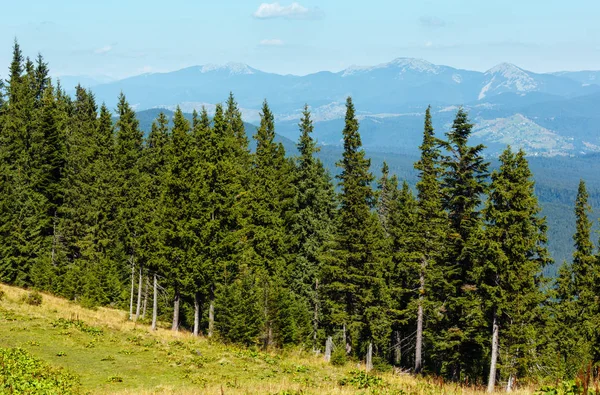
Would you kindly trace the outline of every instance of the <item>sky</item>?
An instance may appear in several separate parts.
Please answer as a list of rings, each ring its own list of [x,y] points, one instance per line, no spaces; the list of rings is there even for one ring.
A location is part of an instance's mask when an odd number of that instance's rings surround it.
[[[26,56],[35,57],[39,51],[49,63],[53,76],[74,75],[105,76],[114,79],[149,72],[165,72],[195,65],[241,62],[267,72],[302,75],[323,70],[338,71],[353,65],[373,65],[387,62],[398,57],[414,57],[453,67],[484,71],[501,62],[513,63],[525,69],[537,72],[572,70],[600,70],[600,1],[596,0],[383,0],[308,0],[265,2],[250,0],[167,0],[29,0],[2,4],[3,17],[0,26],[0,75],[5,76],[11,57],[11,47],[16,36]]]

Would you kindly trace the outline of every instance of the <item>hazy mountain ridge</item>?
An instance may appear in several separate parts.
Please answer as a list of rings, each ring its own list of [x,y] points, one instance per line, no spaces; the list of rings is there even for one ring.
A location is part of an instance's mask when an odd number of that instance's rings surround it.
[[[499,64],[484,72],[460,69],[431,63],[420,59],[398,58],[389,62],[373,66],[353,66],[339,72],[324,71],[304,76],[282,75],[261,71],[241,63],[194,66],[167,73],[148,73],[93,87],[97,100],[106,102],[112,109],[120,92],[125,92],[129,101],[138,111],[153,108],[175,109],[178,104],[187,112],[206,106],[210,111],[227,97],[230,91],[234,93],[247,122],[258,122],[261,103],[266,97],[275,114],[280,134],[293,140],[297,137],[297,123],[305,102],[311,106],[316,125],[315,134],[322,144],[337,145],[341,138],[341,128],[338,121],[343,118],[345,97],[353,96],[362,126],[367,147],[413,152],[417,149],[422,126],[422,116],[427,105],[432,105],[439,132],[446,132],[456,107],[463,104],[469,111],[483,143],[490,146],[489,154],[495,154],[500,143],[524,148],[531,154],[548,156],[585,154],[600,151],[600,129],[596,126],[600,111],[600,72],[588,71],[575,72],[533,73],[508,63]]]

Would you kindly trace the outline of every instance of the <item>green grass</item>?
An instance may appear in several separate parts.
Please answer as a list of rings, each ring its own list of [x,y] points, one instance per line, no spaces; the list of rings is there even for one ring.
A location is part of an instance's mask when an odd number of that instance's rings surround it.
[[[152,333],[146,325],[136,325],[126,319],[126,312],[104,308],[89,310],[68,301],[45,294],[41,306],[28,305],[23,301],[28,291],[0,284],[5,295],[0,304],[0,347],[5,349],[20,348],[52,367],[77,376],[83,393],[207,393],[222,394],[348,394],[352,393],[379,394],[476,393],[478,389],[445,385],[403,374],[384,373],[371,378],[362,374],[363,366],[354,362],[338,367],[325,363],[322,357],[297,349],[267,353],[224,344],[201,337],[196,338],[185,332],[174,333],[164,328]]]

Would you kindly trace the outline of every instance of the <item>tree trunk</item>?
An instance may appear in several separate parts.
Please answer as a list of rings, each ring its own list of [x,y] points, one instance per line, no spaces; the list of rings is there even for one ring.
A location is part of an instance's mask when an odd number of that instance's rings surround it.
[[[153,278],[153,307],[152,320],[152,324],[151,328],[154,332],[157,328],[157,310],[158,306],[157,289],[158,288],[157,277],[156,273],[154,273]]]
[[[143,285],[143,277],[142,273],[143,271],[143,267],[141,263],[139,266],[139,274],[138,289],[137,302],[136,309],[135,322],[139,319],[141,312],[142,293]]]
[[[179,323],[179,319],[180,299],[180,295],[178,287],[175,287],[174,305],[173,320],[172,327],[172,331],[178,331]]]
[[[394,362],[396,366],[400,365],[401,361],[401,338],[400,331],[395,330],[393,334],[393,340],[394,358]]]
[[[333,345],[332,337],[330,336],[329,336],[326,341],[325,352],[324,358],[326,362],[330,362]]]
[[[211,287],[210,298],[208,317],[208,337],[212,337],[214,332],[214,291]]]
[[[143,303],[142,315],[141,316],[143,320],[146,316],[147,308],[148,294],[149,282],[149,278],[147,275],[145,278],[144,296]]]
[[[366,371],[369,372],[373,369],[372,356],[373,350],[371,341],[368,346],[368,348],[366,360]]]
[[[200,318],[200,297],[199,292],[196,292],[194,296],[194,323],[193,334],[194,336],[198,336],[199,332]]]
[[[425,269],[426,261],[422,260],[420,273],[419,302],[418,306],[417,323],[417,328],[415,354],[415,373],[417,374],[421,373],[422,367],[422,352],[423,330],[423,307],[425,288]]]
[[[318,320],[318,287],[319,283],[317,278],[315,282],[314,312],[313,323],[313,351],[317,352],[316,351],[317,347],[317,342]]]
[[[133,305],[135,286],[135,267],[133,255],[132,254],[130,258],[131,268],[131,288],[130,297],[129,316],[129,320],[133,320]]]
[[[514,378],[513,374],[510,374],[507,385],[506,392],[508,393],[512,392],[512,388],[514,383]]]
[[[53,222],[53,234],[52,245],[51,258],[52,266],[55,267],[56,265],[56,257],[55,259],[56,253],[55,254],[56,246],[56,229],[57,215],[57,211],[55,210]]]
[[[496,367],[498,354],[499,334],[499,329],[497,321],[496,313],[494,312],[493,320],[492,347],[492,351],[490,365],[490,370],[487,389],[487,392],[490,393],[494,392],[496,377]]]

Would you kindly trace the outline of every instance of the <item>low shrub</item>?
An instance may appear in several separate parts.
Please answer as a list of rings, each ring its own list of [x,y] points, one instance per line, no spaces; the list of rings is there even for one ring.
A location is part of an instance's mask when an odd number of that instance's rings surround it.
[[[67,394],[78,393],[80,384],[77,376],[61,369],[54,368],[42,361],[32,356],[25,350],[18,348],[8,349],[0,348],[0,393],[24,393],[31,394],[35,393],[62,394]]]
[[[43,303],[43,298],[41,294],[37,291],[34,291],[30,293],[24,298],[24,302],[29,305],[35,306],[39,306]]]
[[[346,385],[355,387],[359,389],[366,389],[374,387],[378,387],[383,386],[383,379],[380,377],[366,373],[365,371],[354,370],[348,373],[350,374],[338,381],[339,386],[346,386]]]
[[[347,364],[348,358],[346,352],[343,348],[344,347],[336,347],[332,352],[330,361],[332,365],[337,366],[343,366]]]

